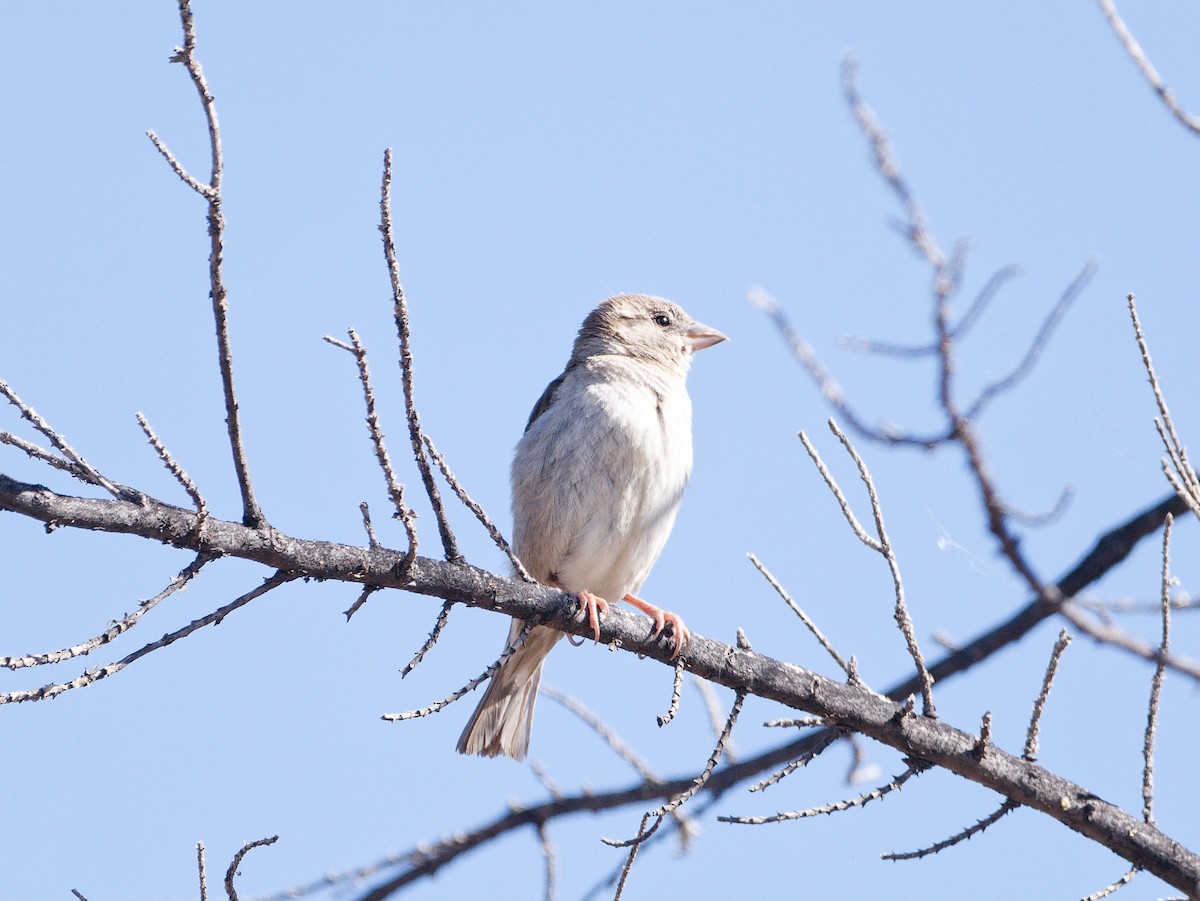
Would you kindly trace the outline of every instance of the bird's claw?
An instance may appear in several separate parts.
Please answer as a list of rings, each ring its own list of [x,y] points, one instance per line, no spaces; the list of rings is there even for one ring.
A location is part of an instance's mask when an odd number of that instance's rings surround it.
[[[650,637],[652,641],[657,638],[663,633],[666,626],[670,625],[674,638],[674,650],[672,654],[672,659],[678,658],[684,647],[690,643],[690,633],[680,616],[676,613],[659,608],[631,594],[627,594],[623,600],[640,610],[652,619],[654,628]]]
[[[609,607],[607,600],[584,590],[577,593],[578,602],[581,614],[585,614],[586,618],[592,629],[594,639],[598,644],[600,635],[600,623],[602,618],[607,619]]]

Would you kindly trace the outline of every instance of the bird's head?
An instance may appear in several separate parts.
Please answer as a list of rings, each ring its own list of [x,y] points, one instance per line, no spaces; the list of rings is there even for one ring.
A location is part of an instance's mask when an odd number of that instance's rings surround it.
[[[694,352],[726,340],[726,336],[712,327],[697,322],[678,306],[664,299],[652,296],[623,294],[604,300],[584,320],[575,343],[572,361],[578,361],[594,355],[615,355],[631,357],[686,370]]]

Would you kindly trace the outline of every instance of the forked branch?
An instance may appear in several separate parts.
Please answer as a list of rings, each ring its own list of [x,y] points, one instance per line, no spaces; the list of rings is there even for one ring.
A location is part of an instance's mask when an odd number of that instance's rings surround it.
[[[228,296],[223,277],[223,240],[225,224],[222,208],[223,157],[220,128],[214,99],[195,51],[196,45],[195,28],[189,0],[178,0],[184,43],[176,49],[170,60],[184,65],[198,93],[207,122],[211,161],[210,177],[206,185],[188,173],[153,130],[146,133],[176,174],[194,191],[207,201],[207,217],[210,240],[209,269],[210,291],[218,349],[218,361],[225,405],[227,431],[243,504],[243,524],[253,528],[262,527],[267,523],[254,494],[243,441],[239,407],[235,391],[232,354],[228,322]]]

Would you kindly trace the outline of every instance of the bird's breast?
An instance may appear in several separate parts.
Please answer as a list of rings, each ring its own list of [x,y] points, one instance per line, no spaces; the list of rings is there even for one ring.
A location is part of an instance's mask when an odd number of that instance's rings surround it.
[[[579,385],[562,384],[552,405],[531,427],[519,443],[513,466],[513,507],[517,553],[538,579],[557,581],[572,590],[614,591],[618,597],[643,578],[666,542],[692,467],[690,402],[685,389],[622,379],[595,379]]]

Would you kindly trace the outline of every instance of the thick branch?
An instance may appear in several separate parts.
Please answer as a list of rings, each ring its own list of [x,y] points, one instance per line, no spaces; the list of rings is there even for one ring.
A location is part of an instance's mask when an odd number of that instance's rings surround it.
[[[1200,893],[1200,857],[1155,829],[1089,791],[1027,761],[991,747],[981,758],[976,752],[977,737],[937,721],[905,713],[901,705],[867,691],[833,681],[800,667],[694,635],[685,664],[691,672],[717,683],[823,717],[833,724],[871,737],[915,759],[938,765],[1050,816],[1185,892]],[[406,572],[400,552],[294,538],[271,529],[257,530],[236,523],[209,520],[204,531],[204,549],[312,577],[401,588],[551,625],[571,634],[587,634],[589,626],[576,620],[575,598],[551,588],[509,581],[465,564],[452,564],[418,557]],[[195,512],[150,500],[143,507],[127,501],[74,498],[0,475],[0,507],[47,523],[139,535],[199,551]],[[601,628],[601,640],[673,667],[671,641],[649,641],[641,617],[614,608]]]

